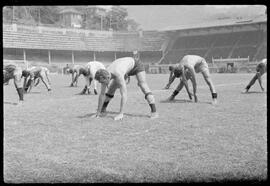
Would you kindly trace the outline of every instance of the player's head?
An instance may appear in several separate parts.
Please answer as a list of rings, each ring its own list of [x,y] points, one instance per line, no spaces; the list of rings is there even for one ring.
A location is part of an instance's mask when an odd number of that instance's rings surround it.
[[[24,89],[26,93],[27,91],[31,86],[32,88],[32,86],[34,82],[33,78],[32,80],[30,77],[26,83],[26,87],[25,85]]]
[[[67,67],[66,72],[68,73],[72,73],[74,71],[69,67]]]
[[[180,77],[182,75],[182,71],[181,67],[174,67],[174,76],[176,77]]]
[[[27,70],[23,70],[22,73],[23,78],[24,77],[28,77],[30,74],[31,73]]]
[[[6,83],[8,79],[7,77],[8,75],[7,71],[3,69],[3,83]]]
[[[107,70],[103,69],[99,69],[96,73],[95,75],[95,79],[99,82],[103,84],[104,84],[108,85],[110,81],[111,75]]]
[[[91,72],[87,70],[89,69],[81,68],[80,69],[80,73],[84,75],[84,76],[88,76],[90,73]]]
[[[173,66],[169,66],[169,71],[173,71],[174,69],[174,67]]]
[[[134,52],[133,50],[133,56],[135,60],[138,60],[140,56],[139,57],[139,53],[136,49]]]

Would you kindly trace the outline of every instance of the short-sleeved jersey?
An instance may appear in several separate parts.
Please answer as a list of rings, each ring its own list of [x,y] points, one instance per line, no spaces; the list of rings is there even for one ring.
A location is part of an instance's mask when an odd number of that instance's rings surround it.
[[[258,72],[262,73],[262,74],[266,72],[267,70],[267,59],[262,59],[264,60],[260,60],[262,61],[257,65],[256,70]]]
[[[134,58],[130,57],[123,57],[125,58],[121,58],[117,59],[110,64],[107,68],[108,71],[112,74],[116,76],[118,76],[119,75],[124,77],[127,74],[133,69],[135,65],[135,61]]]
[[[105,66],[100,62],[96,61],[92,61],[88,63],[87,62],[86,67],[89,72],[90,77],[94,79],[95,75],[97,70],[101,69],[105,69]]]
[[[208,65],[204,58],[200,56],[196,55],[188,55],[184,56],[181,60],[178,65],[180,68],[185,67],[189,67],[187,66],[194,68],[195,72],[198,73],[203,71],[207,69],[208,69]]]

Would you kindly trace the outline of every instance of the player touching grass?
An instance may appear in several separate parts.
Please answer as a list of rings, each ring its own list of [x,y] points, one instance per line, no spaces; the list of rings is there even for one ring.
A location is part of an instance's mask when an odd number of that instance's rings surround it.
[[[144,67],[140,60],[129,57],[125,57],[117,59],[110,64],[106,69],[101,69],[96,72],[95,79],[101,83],[101,91],[99,96],[97,113],[92,117],[98,117],[106,112],[106,109],[110,101],[114,96],[116,89],[118,88],[120,89],[121,97],[120,111],[118,115],[113,119],[118,120],[123,119],[123,116],[127,99],[127,90],[125,78],[129,76],[136,76],[137,81],[138,85],[145,96],[145,98],[150,106],[151,112],[150,118],[154,119],[158,117],[158,113],[156,111],[155,100],[153,95],[146,81],[146,77]],[[109,89],[106,91],[107,87]]]
[[[262,91],[264,91],[264,89],[262,85],[261,75],[262,77],[262,75],[267,72],[267,60],[266,58],[262,60],[261,60],[259,64],[257,65],[256,69],[256,73],[249,83],[246,87],[244,91],[243,92],[243,93],[247,93],[252,85],[254,85],[254,84],[258,78],[258,81]]]
[[[192,92],[191,94],[188,87],[188,83],[185,85],[181,79],[181,71],[175,66],[176,67],[172,66],[169,66],[170,75],[169,77],[169,81],[167,85],[166,85],[164,89],[169,89],[170,85],[172,84],[175,79],[176,78],[180,78],[180,83],[177,87],[175,91],[178,92],[180,92],[184,85],[189,96],[190,100],[192,100]],[[191,74],[187,71],[189,70],[185,70],[187,80],[191,79]],[[175,96],[173,96],[174,94],[167,100],[173,100]]]
[[[72,80],[70,86],[70,87],[77,86],[79,76],[84,73],[84,66],[80,65],[75,65],[72,67],[67,67],[66,72],[70,73],[72,76]]]
[[[189,93],[187,81],[189,78],[192,82],[193,88],[193,94],[195,102],[199,101],[198,100],[196,93],[197,89],[197,84],[195,76],[195,73],[202,73],[203,77],[210,89],[212,96],[212,104],[216,104],[217,102],[217,94],[215,90],[214,86],[210,77],[210,74],[208,66],[204,58],[201,57],[197,55],[185,55],[181,60],[174,71],[174,74],[178,74],[182,77],[179,85],[172,95],[170,97],[171,101],[179,92],[177,90],[181,90],[181,89],[184,85]],[[185,73],[186,70],[189,73]]]
[[[7,65],[3,67],[3,82],[4,84],[8,82],[9,82],[10,79],[14,79],[14,84],[16,89],[19,96],[19,104],[21,104],[23,100],[23,87],[22,74],[22,70],[19,66],[13,65]]]
[[[24,91],[29,93],[35,83],[35,87],[39,82],[39,79],[43,82],[46,87],[48,91],[51,91],[51,85],[49,77],[49,70],[45,67],[37,66],[35,66],[28,69],[22,71],[22,76],[25,78],[24,83]],[[37,80],[36,84],[35,81],[35,80]]]
[[[100,62],[96,61],[92,61],[88,63],[87,63],[85,67],[84,68],[85,72],[83,72],[84,78],[85,76],[85,86],[81,93],[78,94],[86,94],[87,91],[88,93],[89,95],[90,93],[90,86],[92,81],[93,81],[94,87],[94,92],[97,96],[97,86],[96,82],[95,77],[96,72],[101,69],[105,69],[105,66]]]

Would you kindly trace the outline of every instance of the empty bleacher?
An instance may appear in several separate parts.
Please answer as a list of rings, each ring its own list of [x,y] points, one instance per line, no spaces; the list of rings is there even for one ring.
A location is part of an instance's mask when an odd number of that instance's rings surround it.
[[[264,42],[265,38],[264,32],[259,30],[257,31],[247,31],[218,34],[191,36],[186,36],[178,38],[170,50],[166,57],[162,60],[161,64],[164,64],[176,61],[180,58],[187,54],[199,55],[206,58],[208,62],[213,58],[227,58],[248,57],[252,60],[254,57],[261,58],[260,56],[265,55],[266,47],[259,48],[260,44]],[[254,55],[257,54],[257,56]]]

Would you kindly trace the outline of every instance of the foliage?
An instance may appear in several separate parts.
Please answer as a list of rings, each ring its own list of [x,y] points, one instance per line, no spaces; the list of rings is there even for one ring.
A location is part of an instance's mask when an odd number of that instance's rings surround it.
[[[69,8],[71,7],[78,11],[82,13],[83,17],[82,22],[82,28],[90,29],[103,30],[109,30],[110,28],[116,31],[138,30],[139,24],[135,20],[128,18],[128,13],[126,9],[119,6],[114,6],[108,11],[106,11],[104,15],[100,15],[98,11],[93,11],[89,10],[89,7],[85,6],[67,6],[63,7],[55,6],[7,6],[3,8],[3,22],[10,22],[14,21],[19,23],[36,25],[40,23],[41,24],[49,24],[57,26],[64,26],[60,19],[59,13],[61,9],[65,8]]]

